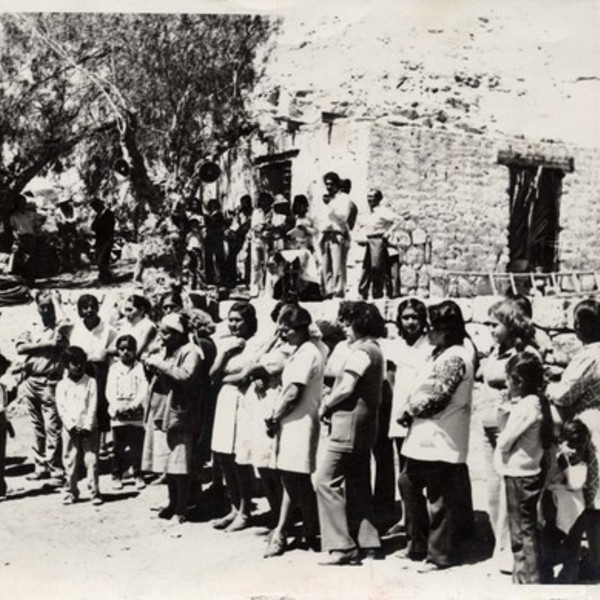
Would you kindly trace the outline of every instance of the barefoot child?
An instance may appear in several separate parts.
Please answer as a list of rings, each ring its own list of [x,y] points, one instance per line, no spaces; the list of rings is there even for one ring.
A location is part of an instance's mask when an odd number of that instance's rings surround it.
[[[106,388],[106,394],[111,422],[113,436],[114,450],[112,476],[114,489],[122,489],[122,477],[128,466],[127,450],[129,450],[130,461],[137,489],[145,489],[145,483],[141,476],[141,463],[144,438],[143,407],[148,391],[147,380],[142,365],[135,360],[137,349],[136,340],[130,335],[122,335],[117,339],[116,346],[118,360],[109,369]]]
[[[543,394],[544,374],[542,362],[538,356],[528,351],[511,356],[506,366],[508,390],[508,397],[502,408],[508,412],[506,423],[497,440],[496,468],[505,481],[510,537],[514,560],[513,569],[513,583],[540,583],[539,544],[537,526],[537,506],[542,488],[542,462],[544,451],[551,443],[553,425],[548,401]]]
[[[87,358],[86,353],[78,346],[71,346],[65,351],[66,375],[58,384],[56,390],[56,401],[59,414],[63,424],[63,459],[67,477],[66,492],[63,503],[71,504],[78,500],[78,463],[83,461],[86,467],[88,484],[94,506],[103,503],[98,488],[98,458],[99,436],[97,421],[97,392],[96,381],[85,373]]]

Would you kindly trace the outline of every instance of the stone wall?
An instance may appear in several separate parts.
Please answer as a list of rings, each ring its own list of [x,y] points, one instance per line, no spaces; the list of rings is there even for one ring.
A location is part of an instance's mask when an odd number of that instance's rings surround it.
[[[508,169],[496,163],[499,150],[512,150],[549,156],[575,157],[575,173],[565,175],[563,182],[560,247],[561,269],[600,269],[600,237],[596,234],[600,219],[599,182],[600,154],[597,150],[570,148],[554,141],[534,143],[520,139],[407,125],[403,122],[389,118],[375,123],[371,131],[368,177],[370,185],[381,188],[386,203],[400,211],[408,209],[412,218],[408,228],[420,227],[430,235],[432,243],[431,295],[443,295],[449,293],[444,276],[445,271],[467,271],[504,272],[508,263],[507,228],[509,215],[507,189],[509,181]],[[490,289],[481,289],[482,282],[464,279],[457,282],[456,294],[490,293]]]

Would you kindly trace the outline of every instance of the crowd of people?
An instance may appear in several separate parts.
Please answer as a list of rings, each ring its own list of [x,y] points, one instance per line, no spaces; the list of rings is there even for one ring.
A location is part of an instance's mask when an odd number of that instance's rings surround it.
[[[292,288],[301,300],[308,301],[334,297],[344,298],[347,288],[348,255],[352,242],[364,246],[364,258],[360,283],[356,291],[363,299],[383,297],[384,293],[391,298],[399,296],[399,272],[398,251],[393,240],[394,234],[404,221],[403,217],[382,205],[383,194],[374,188],[368,192],[368,213],[361,216],[351,196],[351,180],[343,179],[335,172],[327,172],[323,178],[325,192],[322,199],[313,198],[312,202],[303,194],[296,195],[290,200],[281,194],[259,193],[254,204],[249,194],[241,197],[238,205],[227,213],[217,199],[212,199],[204,206],[195,197],[187,203],[179,202],[172,213],[183,243],[184,264],[183,280],[195,289],[211,286],[229,289],[238,285],[248,286],[252,296],[265,295],[278,299],[283,299]]]
[[[362,300],[341,302],[337,321],[313,321],[310,312],[295,300],[279,300],[271,315],[271,326],[259,325],[254,305],[249,300],[235,300],[221,323],[199,308],[185,307],[179,293],[166,294],[155,307],[142,295],[132,295],[120,306],[120,318],[112,323],[101,316],[99,299],[88,293],[78,297],[76,318],[69,318],[55,292],[41,291],[35,296],[39,321],[29,326],[15,345],[22,362],[16,396],[27,408],[34,435],[32,479],[64,489],[63,503],[72,505],[89,492],[92,504],[100,506],[107,491],[99,487],[99,461],[111,460],[112,488],[119,490],[129,469],[139,491],[152,479],[165,483],[167,500],[157,516],[185,523],[206,493],[206,471],[210,467],[212,493],[221,490],[230,507],[211,523],[215,528],[234,533],[256,524],[254,497],[259,483],[270,509],[261,519],[270,530],[265,558],[286,553],[295,524],[303,523],[295,546],[323,551],[321,565],[351,565],[381,553],[381,537],[405,532],[408,543],[400,558],[423,562],[420,573],[461,564],[463,543],[475,534],[470,474],[467,465],[474,386],[486,411],[482,421],[488,467],[489,515],[495,538],[497,567],[512,573],[514,583],[578,582],[584,535],[587,540],[586,577],[597,577],[600,566],[600,502],[597,449],[600,432],[600,303],[587,299],[575,306],[574,329],[583,346],[558,380],[547,384],[543,345],[539,345],[528,299],[521,297],[502,299],[490,309],[489,320],[496,346],[483,357],[469,337],[460,307],[450,299],[427,307],[417,298],[399,302],[395,324],[386,323],[374,304]],[[0,496],[7,496],[4,474],[6,436],[13,434],[6,410],[9,394],[0,386]],[[87,488],[81,490],[79,463],[85,464]],[[5,372],[11,364],[1,357],[0,372]],[[401,502],[395,502],[397,485]]]

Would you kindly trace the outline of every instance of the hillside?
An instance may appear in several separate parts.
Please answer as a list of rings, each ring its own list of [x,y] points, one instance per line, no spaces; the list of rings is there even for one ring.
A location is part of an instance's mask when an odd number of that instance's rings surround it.
[[[429,1],[425,2],[401,2],[394,9],[377,2],[354,3],[336,15],[305,11],[302,15],[292,11],[285,13],[282,30],[270,62],[258,109],[308,122],[319,119],[321,111],[333,111],[356,117],[376,118],[386,116],[430,126],[505,133],[535,139],[558,139],[580,146],[598,146],[600,127],[597,108],[600,104],[600,44],[596,43],[599,5],[592,0],[569,2],[485,2],[478,0]]]

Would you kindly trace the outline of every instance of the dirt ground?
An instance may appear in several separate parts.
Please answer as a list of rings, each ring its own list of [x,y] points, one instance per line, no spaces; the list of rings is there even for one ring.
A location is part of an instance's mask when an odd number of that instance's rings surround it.
[[[109,475],[103,473],[99,483],[106,503],[99,507],[92,507],[81,483],[82,501],[72,506],[62,506],[62,494],[39,482],[28,482],[24,477],[34,469],[29,458],[32,436],[28,420],[20,409],[13,421],[17,437],[8,441],[7,481],[10,495],[0,506],[0,598],[13,600],[40,598],[52,600],[247,598],[276,599],[367,598],[381,600],[389,598],[458,598],[515,597],[517,593],[508,576],[500,574],[490,560],[491,540],[485,507],[485,469],[482,461],[481,430],[477,408],[474,412],[469,460],[478,525],[476,538],[468,543],[464,565],[438,573],[422,574],[417,572],[418,563],[398,559],[393,554],[405,544],[403,535],[384,540],[384,560],[368,560],[358,567],[325,567],[317,564],[322,555],[298,549],[292,550],[280,558],[262,559],[266,543],[259,527],[229,534],[213,530],[208,522],[215,512],[207,507],[200,511],[196,521],[182,524],[158,519],[153,509],[164,504],[167,492],[165,486],[150,486],[139,493],[130,482],[121,492],[113,491]],[[2,335],[1,350],[8,354],[18,332],[33,316],[34,306],[3,309],[0,324]],[[532,597],[587,597],[588,588],[581,586],[574,590],[551,588],[528,590]],[[267,507],[264,498],[257,498],[257,514],[265,513]]]

